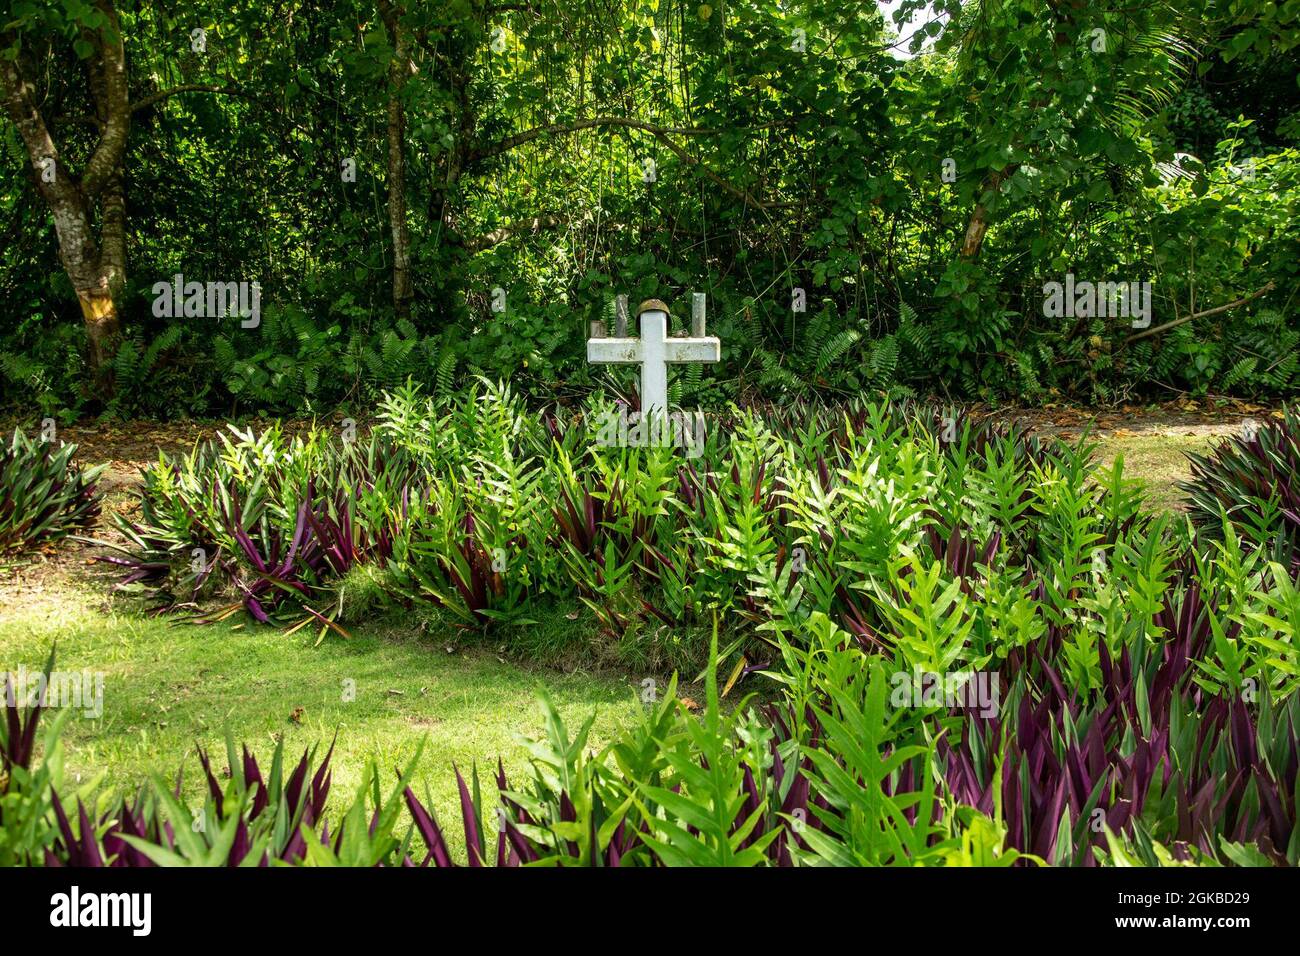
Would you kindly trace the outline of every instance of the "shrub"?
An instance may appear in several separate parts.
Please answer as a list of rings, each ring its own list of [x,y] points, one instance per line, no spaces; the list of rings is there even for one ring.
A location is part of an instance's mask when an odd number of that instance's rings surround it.
[[[1192,478],[1182,486],[1189,496],[1193,520],[1213,531],[1224,514],[1248,539],[1300,574],[1300,406],[1286,409],[1281,420],[1269,420],[1247,433],[1224,440],[1210,455],[1190,454]]]
[[[114,553],[98,559],[123,570],[119,587],[149,587],[158,609],[197,608],[201,598],[232,591],[239,601],[213,613],[215,617],[244,608],[258,622],[290,616],[297,622],[315,621],[323,627],[333,626],[330,618],[311,607],[330,598],[325,586],[364,563],[382,563],[391,556],[414,491],[410,458],[377,439],[334,441],[317,428],[288,440],[277,425],[260,435],[231,428],[235,438],[203,443],[173,461],[165,456],[144,472],[137,519],[114,515],[115,524],[128,543],[108,546]]]
[[[1228,644],[1251,644],[1245,621],[1225,607],[1212,563],[1170,572],[1181,598],[1120,624],[1096,604],[1102,629],[1084,642],[1089,622],[1053,626],[1034,643],[1013,647],[995,668],[1006,694],[990,714],[959,703],[910,701],[916,657],[887,633],[868,654],[826,615],[816,611],[798,623],[795,643],[789,617],[770,628],[779,664],[768,668],[779,689],[771,705],[724,704],[716,632],[712,638],[704,707],[697,714],[676,698],[674,681],[645,707],[642,718],[597,753],[589,747],[590,718],[572,733],[546,700],[544,733],[528,743],[529,766],[522,781],[509,781],[498,763],[494,789],[456,771],[467,865],[1107,865],[1140,859],[1149,864],[1297,863],[1300,847],[1295,818],[1300,697],[1266,676],[1257,699],[1234,693],[1198,665],[1224,659],[1213,650],[1230,624]],[[227,743],[228,781],[223,785],[206,752],[198,752],[208,792],[200,808],[188,807],[160,777],[132,801],[101,799],[94,810],[61,794],[56,759],[33,763],[35,714],[24,720],[10,710],[4,742],[28,766],[51,767],[44,778],[12,772],[3,807],[5,820],[26,819],[20,858],[58,865],[457,865],[452,836],[409,786],[419,752],[387,787],[371,763],[353,801],[336,817],[328,813],[330,753],[306,752],[290,773],[278,747],[266,774],[251,754]],[[1120,576],[1149,574],[1162,560],[1154,552]],[[924,603],[908,598],[909,613],[923,622]],[[57,755],[57,727],[45,743]],[[974,600],[955,614],[969,620]],[[402,807],[411,820],[401,832]]]
[[[986,661],[1078,620],[1090,601],[1140,603],[1152,621],[1161,601],[1149,581],[1167,579],[1174,531],[1144,513],[1140,491],[1119,466],[1099,473],[1086,440],[1069,446],[945,411],[910,404],[733,408],[713,423],[698,458],[683,458],[672,449],[603,447],[590,423],[611,408],[596,398],[583,407],[532,415],[509,387],[482,383],[458,395],[427,398],[411,387],[389,394],[370,437],[347,443],[316,430],[288,441],[276,427],[259,436],[243,432],[147,470],[138,521],[118,521],[130,544],[109,562],[126,567],[125,584],[151,583],[166,608],[229,594],[239,599],[208,613],[208,619],[243,608],[257,620],[330,627],[350,593],[365,581],[366,607],[378,607],[380,587],[392,602],[432,603],[468,630],[530,625],[561,605],[586,604],[603,630],[606,652],[640,668],[699,668],[712,615],[717,614],[728,639],[723,657],[749,664],[771,653],[762,640],[770,621],[824,614],[867,648],[903,647],[914,663],[934,667],[956,652],[965,660]],[[1130,553],[1141,553],[1153,578],[1129,577]],[[925,602],[925,629],[910,622],[917,602]]]
[[[0,554],[28,549],[46,540],[57,538],[88,527],[99,513],[100,503],[95,485],[104,468],[78,469],[71,462],[77,446],[62,443],[56,448],[49,442],[29,440],[20,430],[15,430],[10,443],[0,446]]]
[[[19,699],[12,675],[5,673],[0,684],[0,703],[4,708],[4,718],[0,723],[0,867],[39,864],[46,847],[54,840],[53,822],[51,818],[52,788],[62,782],[62,751],[59,743],[60,717],[45,729],[43,747],[38,737],[38,726],[45,702],[44,683],[34,700]],[[42,672],[47,679],[53,668],[54,655],[53,650]]]
[[[511,786],[498,763],[495,798],[486,803],[477,771],[467,780],[456,770],[467,865],[705,865],[742,866],[828,863],[927,864],[1013,863],[1019,854],[1002,854],[1000,828],[976,812],[943,813],[930,775],[900,768],[931,753],[927,745],[897,742],[892,720],[882,718],[884,686],[876,669],[851,682],[806,720],[764,716],[746,704],[730,710],[721,703],[716,668],[711,666],[706,709],[698,717],[677,700],[672,683],[637,723],[597,754],[588,749],[589,719],[573,734],[544,698],[545,732],[529,743],[530,768],[523,786]],[[374,764],[368,766],[355,798],[332,823],[327,817],[332,747],[318,763],[315,750],[306,751],[290,773],[278,745],[267,774],[252,754],[227,743],[229,779],[223,786],[206,752],[198,751],[208,791],[200,808],[192,809],[160,777],[132,801],[108,801],[98,814],[56,796],[48,814],[58,822],[43,861],[53,866],[290,865],[457,865],[444,828],[409,786],[419,751],[386,789]],[[399,814],[404,807],[411,819],[404,835],[399,835]],[[893,747],[883,758],[865,744]],[[496,836],[494,853],[487,851],[492,830]]]

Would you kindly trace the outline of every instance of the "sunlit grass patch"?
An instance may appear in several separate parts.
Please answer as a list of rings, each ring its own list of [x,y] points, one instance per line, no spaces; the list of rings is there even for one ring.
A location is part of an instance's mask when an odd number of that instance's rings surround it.
[[[1221,438],[1209,433],[1188,434],[1169,430],[1134,432],[1098,436],[1098,460],[1108,463],[1122,454],[1124,462],[1124,472],[1127,477],[1139,479],[1145,483],[1147,503],[1151,510],[1185,511],[1187,507],[1185,496],[1176,484],[1190,476],[1187,452],[1204,452]]]
[[[436,812],[449,818],[458,813],[452,762],[465,769],[502,756],[507,770],[522,768],[525,758],[516,738],[539,728],[538,690],[545,688],[567,720],[577,722],[596,709],[595,739],[600,744],[619,729],[636,709],[632,679],[529,668],[499,656],[494,647],[465,641],[449,628],[393,619],[353,626],[349,641],[332,636],[314,648],[315,632],[304,630],[290,636],[269,627],[227,622],[200,627],[179,625],[110,603],[105,614],[95,593],[71,586],[56,588],[39,603],[0,609],[0,670],[39,669],[56,641],[58,670],[104,672],[102,717],[77,716],[68,722],[64,738],[70,778],[84,785],[100,777],[107,788],[128,793],[155,772],[169,778],[184,766],[186,794],[197,797],[203,790],[194,754],[196,742],[223,756],[226,734],[269,756],[278,737],[285,740],[287,758],[297,759],[303,749],[338,736],[333,761],[335,787],[349,795],[359,783],[367,758],[377,758],[385,771],[402,766],[422,738],[428,738],[418,769],[417,790],[427,786]]]

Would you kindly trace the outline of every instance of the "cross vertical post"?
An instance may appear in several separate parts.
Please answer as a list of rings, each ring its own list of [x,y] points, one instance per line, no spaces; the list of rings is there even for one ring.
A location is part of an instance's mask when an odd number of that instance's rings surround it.
[[[643,420],[651,421],[667,414],[667,359],[666,348],[668,312],[656,299],[643,304],[639,313],[641,366],[641,408]]]
[[[667,380],[667,365],[695,362],[716,362],[720,360],[720,341],[717,337],[704,335],[704,297],[700,296],[693,301],[693,335],[689,337],[668,337],[668,308],[662,301],[653,299],[643,302],[638,311],[640,339],[623,336],[605,338],[588,338],[588,363],[607,364],[637,364],[641,365],[640,386],[642,419],[665,418],[668,413]]]

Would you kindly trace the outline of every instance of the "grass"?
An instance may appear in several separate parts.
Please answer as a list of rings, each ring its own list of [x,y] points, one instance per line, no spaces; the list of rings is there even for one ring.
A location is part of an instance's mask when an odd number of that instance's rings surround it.
[[[415,785],[422,797],[426,786],[439,818],[455,823],[460,815],[452,764],[494,769],[499,754],[509,774],[526,766],[516,735],[541,731],[538,692],[545,689],[570,725],[597,711],[592,744],[599,745],[635,714],[635,680],[533,669],[504,660],[492,648],[465,645],[451,629],[431,627],[424,631],[392,619],[353,629],[350,641],[330,635],[318,646],[307,628],[288,637],[272,628],[247,625],[180,626],[141,614],[134,604],[105,601],[101,593],[66,581],[45,589],[38,599],[0,608],[0,669],[40,668],[57,640],[57,670],[104,672],[103,717],[76,716],[65,726],[66,770],[84,786],[100,776],[113,790],[131,790],[153,772],[170,778],[184,765],[186,793],[198,799],[201,789],[195,742],[215,752],[223,768],[225,730],[268,760],[279,737],[294,761],[306,747],[338,737],[334,759],[334,809],[354,793],[367,760],[375,757],[386,775],[405,763],[422,738],[426,742]]]
[[[1108,463],[1118,455],[1123,454],[1125,477],[1141,479],[1145,483],[1147,504],[1152,511],[1186,511],[1185,494],[1178,488],[1177,483],[1191,477],[1186,452],[1204,452],[1223,439],[1222,435],[1204,434],[1182,434],[1169,431],[1149,431],[1126,435],[1107,434],[1099,437],[1098,458]]]

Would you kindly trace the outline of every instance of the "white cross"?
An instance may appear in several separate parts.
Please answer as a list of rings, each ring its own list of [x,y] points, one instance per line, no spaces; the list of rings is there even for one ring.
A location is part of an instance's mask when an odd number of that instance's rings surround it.
[[[720,360],[720,341],[717,337],[704,335],[704,295],[696,294],[693,304],[693,335],[689,337],[668,337],[667,332],[668,307],[661,301],[652,299],[642,303],[639,309],[640,338],[628,337],[590,338],[587,343],[588,362],[606,364],[641,364],[640,393],[643,417],[665,416],[668,412],[667,389],[667,365],[694,362],[716,362]]]

